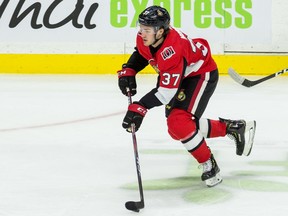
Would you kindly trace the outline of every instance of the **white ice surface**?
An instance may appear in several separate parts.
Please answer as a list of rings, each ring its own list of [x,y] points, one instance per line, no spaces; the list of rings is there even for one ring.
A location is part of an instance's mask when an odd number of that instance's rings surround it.
[[[116,76],[104,76],[76,75],[72,76],[32,75],[0,75],[0,216],[124,216],[137,214],[126,210],[124,205],[127,200],[139,201],[138,189],[126,189],[137,185],[137,181],[131,134],[122,129],[121,124],[127,105],[127,98],[122,95],[118,89]],[[236,156],[233,142],[227,137],[207,140],[221,169],[223,183],[214,188],[208,189],[200,180],[201,171],[195,161],[183,148],[181,144],[168,137],[163,106],[149,111],[137,135],[146,207],[139,214],[147,216],[178,216],[187,215],[208,216],[215,215],[244,216],[288,215],[288,138],[287,134],[288,106],[288,76],[282,76],[270,80],[251,88],[244,88],[228,77],[220,77],[219,85],[203,117],[215,119],[219,117],[253,119],[257,120],[257,128],[254,147],[249,157]],[[155,86],[156,76],[150,75],[138,76],[138,94],[132,99],[137,100]],[[177,188],[172,188],[175,182]]]

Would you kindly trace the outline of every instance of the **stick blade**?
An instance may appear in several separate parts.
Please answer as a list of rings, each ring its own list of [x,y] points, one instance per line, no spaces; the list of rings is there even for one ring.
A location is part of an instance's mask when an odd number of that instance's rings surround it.
[[[139,212],[141,208],[142,210],[144,207],[144,202],[139,201],[141,202],[139,202],[129,201],[125,203],[126,210],[127,209],[135,212]]]
[[[239,75],[233,68],[229,68],[228,71],[228,73],[232,79],[243,86],[247,87],[251,87],[252,86],[256,84],[252,82],[253,81],[248,80],[245,78]]]
[[[228,71],[228,73],[232,79],[236,81],[237,83],[242,84],[245,80],[245,78],[241,77],[233,68],[229,68]]]

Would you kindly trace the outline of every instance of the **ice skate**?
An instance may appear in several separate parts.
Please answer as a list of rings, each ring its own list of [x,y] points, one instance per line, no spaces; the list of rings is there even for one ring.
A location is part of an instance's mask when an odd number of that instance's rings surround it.
[[[236,154],[241,156],[243,154],[247,157],[251,152],[253,145],[256,127],[256,121],[251,121],[247,122],[244,120],[229,120],[220,118],[220,121],[225,122],[227,126],[226,128],[227,136],[236,142]]]
[[[202,164],[203,168],[203,173],[200,180],[205,181],[205,182],[208,187],[212,187],[217,185],[218,184],[222,182],[222,178],[220,175],[220,170],[217,164],[215,159],[214,158],[213,154],[211,154],[210,159]]]

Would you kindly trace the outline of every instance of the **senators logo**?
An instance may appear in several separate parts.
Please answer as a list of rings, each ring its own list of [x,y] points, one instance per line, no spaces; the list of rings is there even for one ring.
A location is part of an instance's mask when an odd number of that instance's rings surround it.
[[[184,92],[184,89],[182,89],[177,96],[177,100],[182,101],[184,101],[186,98],[186,96]]]
[[[162,58],[165,60],[169,59],[170,58],[175,54],[176,54],[176,53],[172,46],[168,47],[166,47],[161,53]]]

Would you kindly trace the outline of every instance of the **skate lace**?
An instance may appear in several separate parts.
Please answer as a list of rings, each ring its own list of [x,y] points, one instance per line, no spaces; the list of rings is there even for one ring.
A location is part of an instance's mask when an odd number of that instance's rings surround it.
[[[203,170],[203,173],[210,171],[211,171],[212,167],[212,163],[210,159],[209,160],[205,162],[200,165],[199,166],[200,169],[202,166]]]
[[[230,133],[226,135],[232,140],[236,142],[237,142],[237,141],[236,137],[232,134],[230,134]]]

